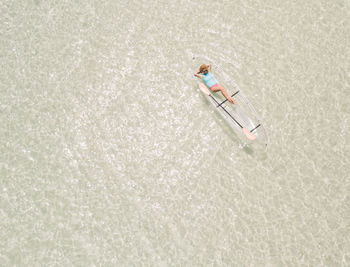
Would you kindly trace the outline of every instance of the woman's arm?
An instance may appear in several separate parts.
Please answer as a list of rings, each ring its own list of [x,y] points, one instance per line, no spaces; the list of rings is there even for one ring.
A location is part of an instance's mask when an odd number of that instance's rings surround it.
[[[199,78],[202,78],[204,76],[202,74],[198,74],[200,73],[198,72],[193,75]]]

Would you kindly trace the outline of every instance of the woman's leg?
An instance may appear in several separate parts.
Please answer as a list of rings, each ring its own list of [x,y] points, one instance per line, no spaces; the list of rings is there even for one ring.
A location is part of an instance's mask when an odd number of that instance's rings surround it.
[[[231,97],[223,86],[219,84],[216,85],[210,88],[213,92],[215,92],[220,91],[226,99],[230,102],[234,104],[237,104],[235,100]]]

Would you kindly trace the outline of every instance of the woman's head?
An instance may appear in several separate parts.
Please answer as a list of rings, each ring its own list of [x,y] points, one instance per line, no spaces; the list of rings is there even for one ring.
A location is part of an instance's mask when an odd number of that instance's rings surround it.
[[[208,66],[206,64],[202,64],[200,67],[200,72],[203,73],[207,73],[208,71]]]

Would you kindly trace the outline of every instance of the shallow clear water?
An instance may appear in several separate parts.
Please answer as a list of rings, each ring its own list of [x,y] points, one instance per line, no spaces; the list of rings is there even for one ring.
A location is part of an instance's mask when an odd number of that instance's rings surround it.
[[[350,30],[349,21],[350,5],[348,1],[296,1],[282,4],[278,1],[170,1],[94,1],[56,2],[35,0],[24,2],[5,1],[0,4],[1,15],[0,129],[0,266],[7,266],[328,266],[346,266],[350,264],[349,134],[350,94],[349,50]],[[245,93],[262,118],[270,138],[267,150],[245,145],[215,112],[198,89],[193,74],[198,68],[197,57],[208,57],[228,73]]]

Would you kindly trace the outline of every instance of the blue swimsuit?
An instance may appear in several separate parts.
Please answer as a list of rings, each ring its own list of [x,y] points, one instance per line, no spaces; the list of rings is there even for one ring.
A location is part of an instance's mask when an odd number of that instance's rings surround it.
[[[208,88],[210,88],[215,85],[217,84],[217,83],[214,77],[211,73],[208,72],[207,74],[203,74],[203,81]]]

